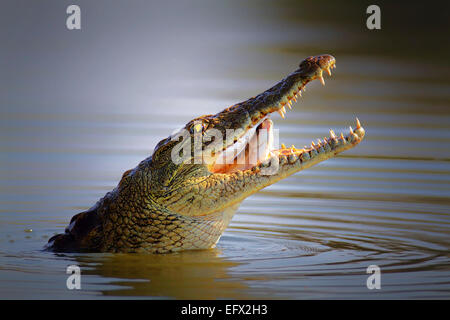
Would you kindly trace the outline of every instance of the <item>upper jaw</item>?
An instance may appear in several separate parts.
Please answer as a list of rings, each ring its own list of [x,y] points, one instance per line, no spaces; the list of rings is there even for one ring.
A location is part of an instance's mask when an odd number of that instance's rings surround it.
[[[253,123],[267,114],[277,111],[283,118],[286,111],[286,107],[291,108],[293,102],[296,102],[297,98],[301,96],[301,92],[311,80],[319,79],[324,86],[323,72],[326,71],[331,77],[331,69],[335,68],[336,59],[330,55],[322,55],[318,56],[312,56],[307,58],[301,62],[298,69],[272,87],[257,96],[241,103],[253,113],[252,118]]]
[[[323,72],[326,71],[329,76],[331,76],[331,69],[335,68],[336,59],[330,55],[323,55],[319,56],[315,56],[309,57],[301,62],[299,69],[294,72],[275,86],[267,91],[274,90],[280,92],[275,103],[275,108],[272,112],[277,111],[283,119],[285,116],[287,106],[290,110],[292,107],[292,103],[297,101],[297,97],[301,97],[301,91],[305,89],[306,84],[315,79],[319,79],[323,86],[325,83],[323,76]]]
[[[301,92],[310,81],[318,79],[324,84],[323,75],[324,71],[331,75],[331,69],[335,67],[335,58],[330,55],[322,55],[318,56],[312,56],[307,58],[301,62],[298,69],[270,88],[262,93],[243,102],[234,105],[213,116],[208,116],[209,127],[219,129],[224,135],[226,129],[234,129],[239,128],[244,131],[236,138],[241,138],[245,133],[259,123],[268,115],[277,111],[284,118],[286,111],[286,107],[291,108],[293,103],[301,96]],[[232,143],[224,143],[223,149],[229,147]]]
[[[221,124],[212,128],[221,130],[225,137],[225,130],[238,128],[243,129],[236,134],[234,140],[224,140],[222,151],[218,151],[216,159],[220,162],[221,157],[230,157],[230,153],[238,154],[242,151],[248,141],[254,136],[256,137],[255,130],[265,121],[270,118],[270,114],[276,111],[280,114],[282,118],[285,118],[286,108],[292,109],[292,103],[297,101],[297,97],[301,96],[301,92],[311,80],[319,79],[324,86],[323,73],[325,70],[331,76],[331,69],[335,67],[335,58],[330,55],[322,55],[318,56],[312,56],[307,58],[301,62],[298,69],[269,89],[258,95],[243,102],[237,104],[213,116],[210,116],[209,122]],[[257,162],[265,160],[272,149],[272,145],[270,148],[266,148],[263,156],[260,152]],[[223,165],[209,167],[211,172],[220,172],[226,169]],[[240,170],[248,168],[248,166],[233,166],[235,170],[239,168]],[[272,131],[269,131],[269,140],[272,135]],[[229,165],[227,170],[231,170]]]

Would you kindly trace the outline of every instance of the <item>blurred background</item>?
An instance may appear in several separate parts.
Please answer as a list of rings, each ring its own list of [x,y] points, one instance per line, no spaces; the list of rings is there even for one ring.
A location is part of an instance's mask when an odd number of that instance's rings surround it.
[[[0,298],[97,298],[114,297],[179,298],[285,298],[289,299],[396,298],[450,298],[449,236],[450,180],[450,82],[448,6],[443,2],[413,3],[409,2],[325,1],[55,1],[5,1],[0,7]],[[358,116],[366,130],[366,138],[357,148],[269,187],[245,200],[216,249],[167,255],[55,254],[41,251],[50,236],[63,230],[73,215],[92,206],[102,196],[116,186],[123,172],[151,154],[156,143],[196,116],[215,113],[265,90],[294,70],[305,57],[327,53],[337,57],[332,77],[325,76],[326,87],[314,81],[284,120],[274,114],[275,127],[280,130],[280,142],[302,146],[327,135],[329,129],[346,132]],[[65,268],[72,263],[82,266],[82,291],[67,291]],[[366,289],[366,268],[374,263],[382,268],[381,290]],[[66,29],[66,9],[72,3],[81,7],[81,30]],[[366,8],[373,3],[381,7],[381,30],[368,30]]]

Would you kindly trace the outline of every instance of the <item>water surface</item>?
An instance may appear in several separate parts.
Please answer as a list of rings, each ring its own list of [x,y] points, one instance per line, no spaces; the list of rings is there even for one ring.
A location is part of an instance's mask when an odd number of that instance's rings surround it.
[[[324,0],[321,15],[317,15],[311,2],[248,3],[210,4],[154,4],[136,1],[105,6],[81,1],[85,23],[80,33],[68,32],[57,17],[65,5],[55,1],[42,10],[43,20],[31,14],[37,7],[10,4],[8,16],[1,19],[9,29],[1,62],[8,58],[11,64],[3,66],[0,129],[0,297],[44,299],[98,298],[307,299],[450,298],[450,130],[450,95],[449,66],[437,58],[448,53],[448,47],[436,53],[436,59],[431,59],[429,50],[439,34],[418,30],[413,43],[402,37],[403,22],[415,12],[386,6],[384,30],[372,34],[364,27],[364,7],[354,4],[343,9]],[[151,154],[155,144],[194,117],[214,113],[265,90],[292,71],[304,57],[323,53],[333,54],[338,60],[332,78],[325,77],[326,87],[313,82],[285,120],[274,114],[273,120],[280,133],[280,142],[300,147],[327,135],[330,127],[337,133],[355,125],[356,115],[366,128],[366,138],[358,147],[267,188],[245,200],[215,249],[164,255],[110,254],[57,254],[41,251],[50,236],[63,231],[73,215],[88,208],[117,184],[123,172]],[[82,290],[67,290],[65,268],[75,263],[82,269]],[[378,265],[382,273],[380,290],[367,290],[367,266]],[[439,13],[425,28],[439,28]],[[390,19],[401,11],[403,19]]]

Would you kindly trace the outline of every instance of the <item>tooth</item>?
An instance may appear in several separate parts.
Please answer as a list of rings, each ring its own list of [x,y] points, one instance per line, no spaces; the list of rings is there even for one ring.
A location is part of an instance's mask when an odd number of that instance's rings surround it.
[[[283,113],[286,113],[286,111],[285,107],[282,107],[281,109]],[[288,102],[288,107],[290,105]]]
[[[293,164],[294,163],[295,163],[298,158],[293,154],[291,154],[288,159],[289,163]]]
[[[263,161],[260,165],[262,167],[267,167],[269,166],[271,162],[270,159],[267,159]]]
[[[333,130],[330,129],[330,134],[331,138],[336,139],[336,136]]]
[[[328,141],[326,137],[324,137],[324,143],[327,144],[328,144]]]
[[[292,145],[291,148],[293,150],[295,150],[295,145]]]
[[[301,89],[300,91],[299,89],[298,94],[301,98],[302,96]]]
[[[322,74],[321,76],[320,74],[319,79],[323,86],[324,85],[325,87],[325,83]]]
[[[356,118],[357,127],[355,128],[357,129],[361,128],[361,126],[360,122],[358,118]]]
[[[329,75],[330,77],[331,75],[331,73],[330,68],[327,68],[326,70]]]
[[[343,133],[341,131],[340,138],[341,140],[345,140],[344,137]]]
[[[322,143],[320,139],[318,139],[318,143],[319,147],[323,144]]]
[[[340,138],[342,142],[342,144],[346,144],[347,142],[343,134],[341,132]]]
[[[311,145],[314,149],[316,145],[315,146],[314,141],[312,141]]]
[[[279,110],[278,111],[278,112],[282,118],[285,118],[284,114],[281,109]]]
[[[350,131],[351,136],[353,134],[353,130],[351,126],[349,127]]]
[[[281,147],[282,149],[286,149],[285,143],[284,145],[282,142]]]
[[[289,109],[292,109],[292,103],[290,102],[288,102],[287,105]]]
[[[296,100],[296,96],[293,97],[294,102],[298,101]]]

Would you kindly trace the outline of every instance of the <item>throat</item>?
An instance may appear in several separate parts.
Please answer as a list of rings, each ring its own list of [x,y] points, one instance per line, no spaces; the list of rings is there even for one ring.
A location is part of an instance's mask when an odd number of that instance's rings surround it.
[[[222,211],[202,216],[189,217],[193,220],[190,224],[191,229],[187,230],[184,242],[185,249],[193,249],[191,248],[202,249],[214,248],[232,219],[235,213],[242,202],[238,202],[228,207]]]

